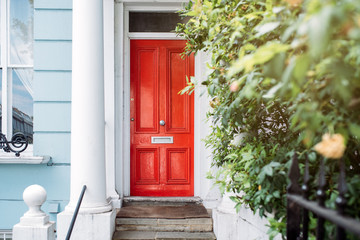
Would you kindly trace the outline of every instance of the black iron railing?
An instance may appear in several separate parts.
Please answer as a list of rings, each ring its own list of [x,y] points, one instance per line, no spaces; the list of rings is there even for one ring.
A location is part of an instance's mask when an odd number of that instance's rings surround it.
[[[21,152],[25,151],[28,145],[28,138],[22,133],[18,132],[12,136],[11,141],[8,141],[5,135],[1,133],[0,134],[0,149],[3,149],[3,151],[8,152],[14,152],[17,157],[19,157]]]
[[[85,191],[87,187],[85,186],[87,185],[83,185],[83,187],[78,200],[73,216],[67,233],[66,240],[70,240],[70,239],[75,222],[81,205],[83,197],[84,197]]]
[[[309,182],[310,178],[309,171],[309,165],[307,157],[306,158],[303,181],[301,188],[299,184],[300,176],[299,164],[296,153],[293,157],[293,161],[289,172],[290,183],[288,187],[287,200],[287,240],[293,240],[308,239],[309,223],[309,211],[316,215],[317,221],[316,238],[321,240],[324,239],[325,231],[324,225],[326,220],[333,223],[337,226],[337,240],[346,239],[346,234],[345,229],[360,237],[360,222],[344,215],[346,204],[345,194],[347,190],[345,176],[345,168],[343,159],[339,159],[339,171],[338,188],[339,194],[336,200],[337,211],[325,208],[326,193],[325,192],[326,183],[324,162],[322,158],[320,163],[318,184],[318,188],[316,194],[317,202],[309,200]]]

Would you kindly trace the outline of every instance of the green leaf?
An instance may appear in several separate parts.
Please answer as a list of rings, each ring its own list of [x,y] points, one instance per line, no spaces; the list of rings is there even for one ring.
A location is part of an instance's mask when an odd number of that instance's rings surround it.
[[[248,181],[244,183],[244,188],[250,188],[251,186],[250,182]]]
[[[197,16],[198,14],[198,12],[194,11],[190,11],[185,14],[187,16],[194,17],[192,16]]]
[[[263,172],[267,175],[271,177],[272,175],[273,177],[273,168],[269,165],[267,165],[262,168],[262,172]]]
[[[352,123],[349,125],[349,129],[351,133],[359,139],[360,139],[360,126],[356,124]]]
[[[238,202],[238,198],[235,196],[230,196],[229,198],[234,202]]]
[[[271,42],[267,44],[263,46],[262,46],[254,53],[252,58],[253,64],[254,65],[258,64],[262,64],[268,61],[273,58],[273,57],[279,53],[287,51],[291,47],[288,45],[277,42]]]
[[[255,36],[255,37],[259,37],[265,34],[275,30],[276,28],[280,26],[280,22],[270,22],[259,26],[256,28],[254,29],[258,32]]]
[[[311,55],[316,58],[319,58],[320,56],[325,50],[328,46],[328,42],[329,43],[332,30],[331,21],[333,13],[333,8],[329,6],[325,6],[319,13],[320,14],[315,15],[309,20],[308,25],[309,34],[310,50]]]
[[[228,155],[225,157],[225,159],[230,160],[234,160],[238,158],[238,155],[236,153],[232,153]]]
[[[296,63],[294,67],[293,74],[294,78],[296,79],[298,84],[301,85],[303,84],[304,80],[306,80],[306,78],[305,78],[310,65],[310,61],[309,56],[305,54],[306,55],[301,55],[296,59]]]
[[[280,192],[277,190],[278,191],[274,191],[272,195],[276,198],[280,198]]]
[[[282,165],[278,162],[272,162],[268,165],[274,168],[275,167],[279,167]]]
[[[264,65],[264,75],[272,78],[279,79],[280,79],[283,72],[285,66],[285,62],[286,56],[284,52],[283,52],[275,55],[269,62]]]
[[[308,154],[308,158],[310,162],[316,162],[317,158],[317,156],[315,152],[311,152]]]
[[[254,66],[255,65],[259,64],[263,64],[267,62],[279,53],[287,51],[290,47],[289,45],[278,43],[280,42],[269,42],[269,43],[259,48],[252,54],[245,55],[245,56],[239,59],[235,62],[233,63],[228,72],[227,77],[229,79],[235,75],[235,74],[239,73],[244,70],[248,73],[249,72],[253,70]]]
[[[284,84],[280,82],[281,83],[279,83],[273,87],[264,95],[263,94],[263,98],[268,98],[266,99],[274,98],[276,93],[277,93],[278,90],[282,88]]]

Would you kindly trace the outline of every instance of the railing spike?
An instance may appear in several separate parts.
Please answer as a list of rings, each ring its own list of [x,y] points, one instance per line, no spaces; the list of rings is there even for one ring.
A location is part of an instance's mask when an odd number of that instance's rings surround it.
[[[300,213],[300,208],[296,203],[292,201],[288,198],[287,201],[287,239],[296,239],[299,237],[300,233],[300,222],[301,218]],[[297,194],[301,194],[301,189],[298,183],[300,177],[300,173],[298,161],[296,153],[294,153],[289,173],[290,182],[287,188],[288,194],[289,195],[294,194],[299,195]]]
[[[325,200],[326,196],[325,189],[326,184],[325,171],[324,159],[322,158],[321,157],[320,164],[319,179],[318,183],[317,198],[318,204],[322,207],[326,206],[325,205]],[[321,240],[324,239],[324,220],[323,218],[318,216],[317,231],[317,240]]]
[[[346,200],[345,195],[347,191],[346,179],[345,166],[344,159],[342,158],[340,159],[339,160],[339,171],[338,188],[339,194],[336,200],[337,211],[340,215],[344,215],[347,201]],[[337,239],[339,240],[344,239],[346,238],[345,231],[344,229],[338,226],[337,229]]]
[[[309,186],[308,186],[310,178],[309,170],[309,166],[308,155],[306,155],[305,158],[305,167],[303,183],[302,187],[302,191],[304,199],[308,200],[309,196]],[[303,208],[303,227],[302,231],[303,237],[304,240],[308,239],[308,235],[309,217],[309,213],[307,209],[305,208]]]
[[[294,153],[292,163],[290,168],[289,175],[290,182],[287,188],[288,193],[299,194],[301,194],[301,187],[299,186],[300,172],[298,160],[297,155],[298,154]]]

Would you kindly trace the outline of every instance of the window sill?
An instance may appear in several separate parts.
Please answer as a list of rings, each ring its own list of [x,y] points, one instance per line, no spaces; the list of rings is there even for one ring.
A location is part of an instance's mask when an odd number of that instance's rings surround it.
[[[33,153],[32,149],[32,145],[29,145],[27,149],[24,152],[20,153],[20,157],[16,157],[14,153],[11,153],[1,152],[3,150],[0,150],[0,160],[0,164],[43,164],[52,165],[51,157],[49,156],[34,156]]]
[[[20,156],[21,157],[0,155],[0,164],[43,164],[52,165],[51,158],[52,157],[46,156],[24,156],[20,155]]]

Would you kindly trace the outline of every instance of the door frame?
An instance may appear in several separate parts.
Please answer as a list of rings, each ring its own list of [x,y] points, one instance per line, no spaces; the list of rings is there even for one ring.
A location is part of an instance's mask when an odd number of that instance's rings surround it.
[[[115,2],[115,95],[115,121],[116,125],[115,130],[115,187],[120,196],[130,196],[130,40],[137,39],[179,40],[183,38],[177,37],[175,33],[129,33],[129,12],[172,12],[180,10],[182,5],[187,0],[176,0],[165,2],[159,2],[155,0],[145,1],[139,1],[127,0],[129,1]],[[204,128],[202,127],[203,123],[204,112],[201,108],[200,103],[201,90],[197,89],[194,93],[194,154],[193,158],[194,166],[194,196],[200,196],[202,191],[200,190],[201,178],[206,176],[201,170],[200,152],[203,151],[201,140],[204,136],[203,132]],[[195,56],[194,64],[195,78],[200,80],[204,75],[204,70],[201,63],[204,58],[201,53]]]

